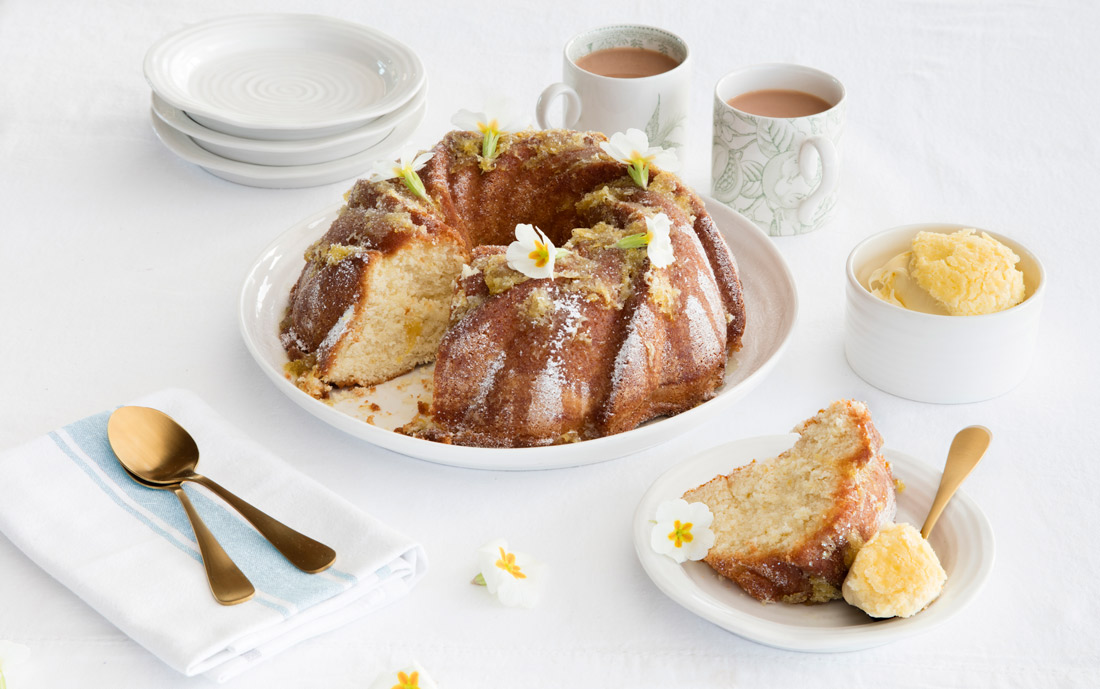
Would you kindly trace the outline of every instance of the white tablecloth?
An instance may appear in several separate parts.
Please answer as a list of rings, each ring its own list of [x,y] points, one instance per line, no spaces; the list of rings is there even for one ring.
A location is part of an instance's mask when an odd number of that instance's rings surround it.
[[[166,2],[3,0],[0,14],[0,450],[112,405],[164,387],[191,387],[223,415],[317,480],[423,543],[432,565],[413,594],[376,615],[294,648],[234,681],[232,687],[365,687],[384,664],[413,657],[447,688],[610,686],[852,686],[1083,687],[1100,685],[1100,606],[1094,593],[1100,464],[1089,428],[1100,411],[1095,343],[1099,338],[1093,267],[1100,247],[1094,209],[1100,158],[1097,5],[1081,2],[637,2],[394,3],[274,0]],[[714,83],[727,70],[752,62],[791,61],[826,69],[846,83],[850,100],[839,213],[830,226],[812,235],[775,240],[796,275],[801,310],[792,343],[770,377],[720,421],[639,455],[587,467],[531,473],[484,472],[437,465],[383,451],[322,424],[279,393],[252,360],[238,335],[236,301],[245,270],[270,241],[297,220],[338,201],[348,182],[297,190],[256,189],[226,182],[174,157],[151,132],[142,58],[154,40],[193,21],[244,11],[308,11],[366,23],[406,42],[422,56],[431,81],[427,115],[413,140],[426,146],[448,131],[451,114],[501,92],[532,107],[542,87],[560,77],[560,47],[574,33],[593,26],[628,21],[659,25],[686,38],[695,57],[687,181],[705,193],[709,184],[711,98]],[[743,437],[779,433],[839,396],[866,399],[889,446],[939,465],[955,430],[977,422],[994,430],[994,448],[964,487],[989,516],[998,540],[997,564],[986,588],[966,610],[932,633],[861,653],[816,655],[780,651],[748,642],[696,617],[659,592],[639,567],[630,537],[631,514],[644,490],[664,470],[703,449]],[[978,404],[943,406],[905,401],[874,389],[852,373],[843,356],[843,265],[854,243],[876,230],[921,221],[963,222],[1016,237],[1044,259],[1050,282],[1037,357],[1024,383],[1006,396]],[[0,637],[33,649],[18,687],[199,687],[210,680],[178,676],[110,624],[0,536]],[[550,565],[553,575],[542,605],[532,610],[501,608],[470,583],[477,546],[499,535]]]

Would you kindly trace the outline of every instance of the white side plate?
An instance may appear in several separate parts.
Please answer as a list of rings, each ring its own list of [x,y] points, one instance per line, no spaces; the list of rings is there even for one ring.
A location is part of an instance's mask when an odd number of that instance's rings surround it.
[[[677,466],[656,480],[642,498],[634,516],[633,535],[637,555],[646,573],[663,592],[685,608],[727,630],[752,641],[782,649],[812,652],[854,651],[889,643],[933,629],[963,609],[978,594],[992,571],[996,546],[989,522],[973,500],[960,490],[947,506],[929,540],[949,577],[942,593],[929,607],[911,617],[876,620],[840,600],[820,605],[763,604],[742,591],[736,584],[718,575],[704,561],[679,564],[651,549],[650,534],[658,505],[754,459],[772,458],[792,446],[798,435],[788,434],[750,438],[713,448]],[[883,451],[895,475],[906,486],[897,496],[897,521],[921,526],[937,490],[941,473],[910,456],[887,448]]]
[[[756,387],[773,368],[792,333],[797,311],[795,283],[788,267],[769,237],[742,216],[714,200],[706,199],[706,206],[737,259],[747,312],[747,324],[742,350],[732,357],[727,367],[726,378],[716,397],[686,412],[673,416],[656,419],[628,432],[567,445],[515,449],[481,448],[442,444],[398,434],[390,430],[411,420],[416,410],[417,395],[424,392],[423,380],[431,371],[424,367],[378,387],[366,399],[355,396],[328,405],[299,390],[283,374],[287,357],[278,339],[279,325],[285,313],[289,292],[304,266],[303,253],[308,246],[323,235],[341,207],[336,205],[295,225],[268,247],[252,266],[243,285],[239,306],[241,333],[250,352],[278,389],[305,409],[336,428],[374,444],[399,453],[447,465],[485,469],[528,470],[566,467],[600,462],[634,453],[668,440],[701,424],[727,409]]]
[[[159,40],[147,52],[144,63],[145,77],[155,92],[208,128],[239,136],[268,139],[313,138],[355,128],[408,102],[421,87],[426,74],[418,57],[406,45],[369,27],[328,17],[303,14],[253,14],[217,18],[181,29]]]
[[[407,118],[387,133],[380,141],[368,148],[353,155],[324,163],[294,166],[270,166],[239,162],[218,156],[202,148],[189,137],[170,126],[154,113],[150,112],[154,131],[165,146],[179,157],[201,167],[211,174],[229,181],[249,186],[269,188],[296,188],[316,186],[353,178],[369,169],[376,161],[384,159],[393,154],[406,143],[424,117],[426,105],[422,104]]]
[[[382,142],[394,128],[415,115],[426,101],[427,89],[426,85],[408,103],[385,115],[373,119],[366,125],[347,131],[316,138],[295,140],[266,140],[237,137],[204,127],[177,108],[170,105],[154,92],[151,106],[153,113],[167,124],[190,138],[199,146],[215,155],[239,162],[271,166],[299,166],[329,162],[357,154]]]

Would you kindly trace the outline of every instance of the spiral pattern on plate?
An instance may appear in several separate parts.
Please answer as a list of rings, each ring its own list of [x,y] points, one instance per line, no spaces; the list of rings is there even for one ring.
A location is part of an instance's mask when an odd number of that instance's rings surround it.
[[[144,63],[145,76],[159,97],[209,127],[232,134],[267,139],[295,138],[290,132],[301,134],[298,138],[326,135],[362,124],[400,108],[419,92],[426,78],[420,59],[406,45],[368,27],[318,15],[261,14],[223,17],[184,28],[159,40],[147,53]]]
[[[274,117],[333,119],[351,116],[380,99],[386,92],[386,85],[376,72],[372,72],[363,64],[331,54],[301,54],[292,56],[274,52],[266,56],[252,54],[239,58],[226,58],[215,65],[195,70],[189,87],[193,94],[218,108],[254,117]]]

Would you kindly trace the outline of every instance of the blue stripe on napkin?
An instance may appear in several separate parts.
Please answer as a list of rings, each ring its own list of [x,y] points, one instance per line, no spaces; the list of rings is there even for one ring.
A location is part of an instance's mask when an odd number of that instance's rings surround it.
[[[295,568],[240,516],[198,490],[185,485],[185,489],[204,521],[230,556],[257,588],[256,601],[278,611],[285,617],[340,593],[358,581],[355,575],[330,568],[323,576],[307,574]],[[109,412],[104,412],[73,423],[49,435],[56,445],[118,505],[167,541],[196,560],[201,561],[194,535],[182,506],[170,491],[148,488],[131,479],[119,462],[110,446],[106,431]],[[170,526],[177,533],[172,533],[159,525],[158,521]]]

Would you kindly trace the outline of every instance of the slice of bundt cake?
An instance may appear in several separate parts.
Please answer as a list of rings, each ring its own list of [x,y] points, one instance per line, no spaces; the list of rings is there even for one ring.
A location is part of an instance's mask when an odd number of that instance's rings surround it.
[[[282,326],[281,341],[287,351],[298,385],[315,396],[323,395],[329,386],[371,385],[391,379],[435,358],[437,346],[448,324],[454,278],[470,256],[467,241],[456,230],[441,222],[432,206],[390,182],[372,183],[360,181],[348,192],[346,203],[325,235],[305,252],[306,263],[291,293],[290,307]]]
[[[801,435],[792,448],[774,458],[752,462],[683,494],[686,501],[706,503],[714,515],[715,544],[704,559],[717,572],[730,579],[755,598],[765,602],[818,603],[840,598],[842,583],[858,549],[874,535],[880,526],[892,521],[896,511],[894,483],[890,468],[881,454],[882,441],[865,404],[844,399],[833,403],[793,430]]]

